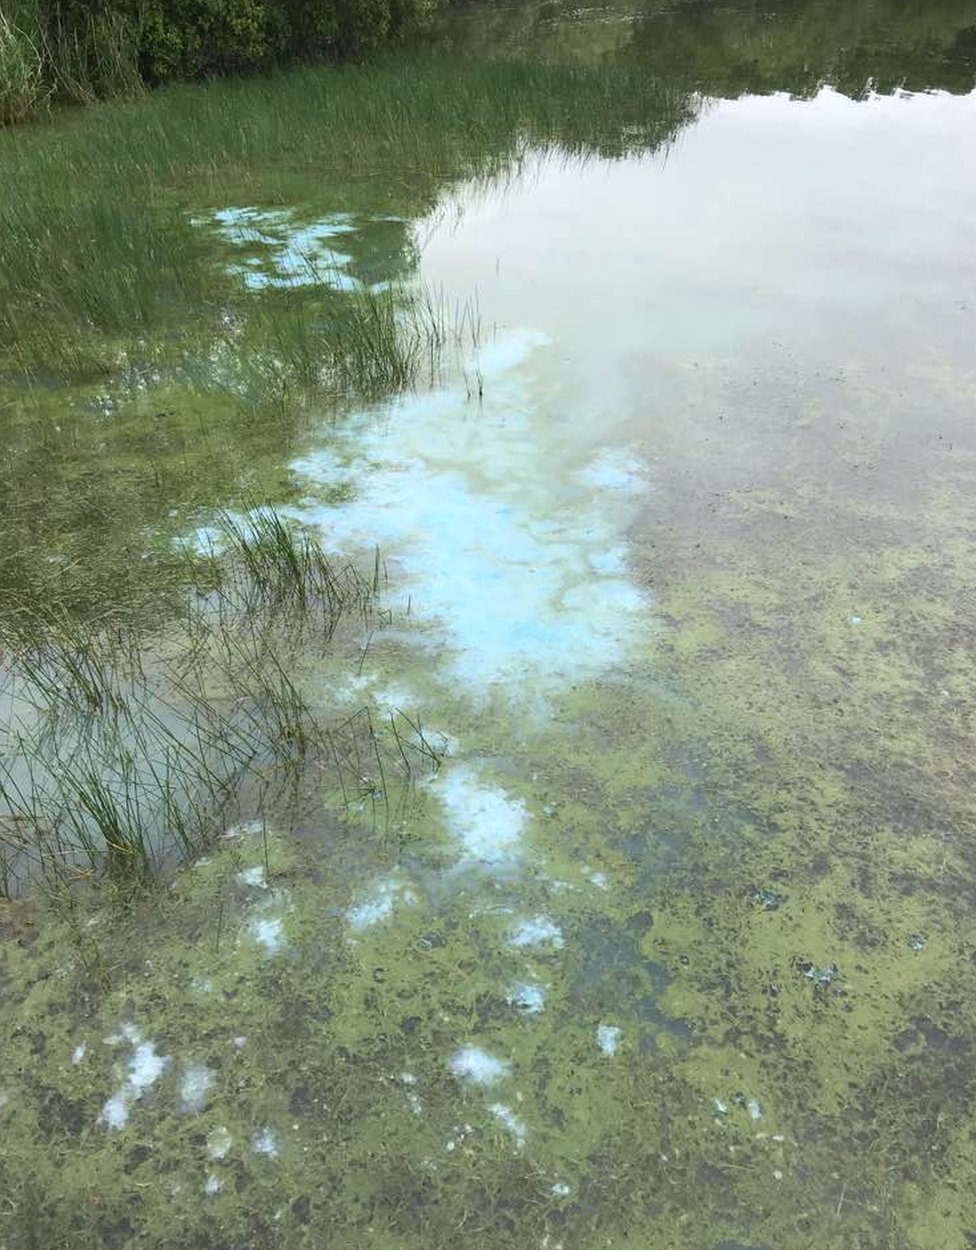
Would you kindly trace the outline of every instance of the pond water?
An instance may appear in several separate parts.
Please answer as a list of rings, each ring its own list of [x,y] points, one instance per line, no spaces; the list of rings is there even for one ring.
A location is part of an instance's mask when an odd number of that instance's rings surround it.
[[[0,138],[0,178],[22,192],[7,209],[0,366],[4,611],[56,600],[76,616],[125,608],[146,636],[175,613],[187,552],[208,547],[218,513],[268,505],[315,533],[329,556],[375,573],[376,612],[294,657],[294,680],[333,727],[369,719],[371,745],[347,767],[318,759],[268,805],[248,789],[234,823],[152,889],[32,890],[1,906],[0,1245],[538,1250],[963,1250],[976,1244],[976,1018],[972,588],[976,581],[976,6],[795,1],[770,5],[491,5],[450,15],[431,50],[404,49],[376,65],[169,91]],[[402,734],[424,766],[390,767]]]

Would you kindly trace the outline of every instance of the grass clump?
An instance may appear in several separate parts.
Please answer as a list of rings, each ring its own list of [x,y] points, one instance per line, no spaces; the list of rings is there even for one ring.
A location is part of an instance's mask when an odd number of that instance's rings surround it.
[[[139,26],[133,15],[113,6],[72,6],[41,0],[13,0],[0,9],[0,125],[21,122],[44,112],[52,100],[86,104],[111,95],[133,95],[144,89],[140,71]]]
[[[9,895],[34,878],[55,892],[68,888],[73,877],[107,874],[116,884],[142,879],[206,845],[245,796],[256,803],[273,794],[285,775],[296,777],[314,760],[339,760],[360,746],[339,743],[301,688],[304,661],[332,640],[341,620],[368,621],[377,586],[350,566],[334,567],[314,538],[268,509],[242,519],[223,514],[218,524],[223,553],[212,561],[212,579],[188,599],[185,619],[156,638],[145,638],[113,619],[83,625],[64,616],[6,618],[0,643],[4,681],[0,695],[5,729],[0,769],[0,888]]]
[[[0,126],[22,121],[37,111],[47,99],[49,88],[45,82],[43,57],[40,48],[29,30],[23,28],[18,22],[16,12],[9,14],[0,9]]]
[[[353,565],[346,563],[339,566],[330,561],[317,540],[306,530],[292,525],[274,509],[252,510],[243,517],[224,511],[219,514],[217,531],[223,546],[233,552],[243,575],[237,581],[239,593],[238,611],[289,611],[285,620],[300,621],[311,612],[321,611],[327,638],[331,638],[344,612],[354,606],[365,618],[377,586],[363,577]]]

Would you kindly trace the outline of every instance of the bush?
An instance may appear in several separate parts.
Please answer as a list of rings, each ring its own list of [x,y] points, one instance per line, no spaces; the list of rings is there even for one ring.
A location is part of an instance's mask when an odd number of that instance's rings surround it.
[[[140,28],[140,60],[144,79],[152,83],[174,78],[191,78],[266,66],[281,58],[288,42],[285,16],[280,7],[269,0],[151,0],[138,6],[135,16]]]
[[[404,33],[427,16],[438,0],[0,0],[0,123],[20,120],[51,94],[80,101],[170,81],[262,68],[287,60],[357,55]]]
[[[289,54],[297,59],[334,54],[349,56],[371,49],[383,42],[397,37],[418,24],[430,14],[438,0],[278,0],[278,6],[285,15],[289,41]]]

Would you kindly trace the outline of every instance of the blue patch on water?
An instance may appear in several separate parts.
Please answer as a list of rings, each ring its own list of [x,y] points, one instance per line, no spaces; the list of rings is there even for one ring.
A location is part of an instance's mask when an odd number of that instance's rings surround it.
[[[323,487],[352,486],[353,496],[339,505],[304,506],[297,513],[320,528],[325,543],[337,550],[372,550],[377,543],[388,559],[402,607],[443,638],[447,676],[460,681],[477,699],[494,690],[522,700],[529,690],[539,695],[611,668],[649,625],[649,596],[629,576],[625,538],[647,486],[641,461],[631,449],[593,453],[585,444],[576,450],[544,420],[535,421],[531,381],[519,368],[545,340],[528,332],[510,335],[478,356],[477,364],[485,383],[485,399],[474,424],[466,391],[461,386],[401,398],[350,423],[335,448],[305,458],[293,467]]]
[[[231,207],[214,212],[209,220],[230,244],[249,253],[229,266],[229,270],[249,289],[284,288],[318,285],[326,285],[343,292],[378,291],[390,286],[387,280],[372,280],[356,271],[359,266],[350,243],[364,228],[376,222],[373,218],[358,222],[350,213],[338,212],[305,222],[291,209],[260,209],[253,207]],[[386,224],[396,219],[382,218]],[[345,238],[348,246],[338,246]]]

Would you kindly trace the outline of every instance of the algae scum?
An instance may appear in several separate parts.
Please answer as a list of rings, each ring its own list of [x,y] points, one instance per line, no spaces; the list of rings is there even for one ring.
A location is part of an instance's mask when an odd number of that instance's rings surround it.
[[[0,928],[0,1247],[347,1247],[351,1250],[598,1250],[963,1250],[976,1244],[976,880],[972,694],[976,516],[976,286],[976,11],[969,5],[796,3],[754,7],[601,5],[580,16],[551,5],[460,10],[435,40],[372,65],[170,91],[0,137],[3,202],[0,344],[5,876]]]

